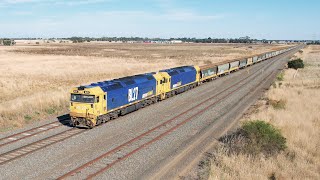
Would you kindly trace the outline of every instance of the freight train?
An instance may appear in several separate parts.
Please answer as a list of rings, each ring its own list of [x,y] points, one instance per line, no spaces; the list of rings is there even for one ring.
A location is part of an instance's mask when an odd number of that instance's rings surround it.
[[[89,85],[76,87],[71,90],[70,114],[71,120],[70,125],[78,127],[86,127],[91,128],[95,126],[137,110],[144,107],[173,96],[182,93],[198,86],[203,83],[244,68],[286,52],[294,48],[293,46],[289,48],[260,54],[245,58],[201,66],[185,66],[162,70],[158,72],[154,72],[125,77],[117,79],[94,83]]]

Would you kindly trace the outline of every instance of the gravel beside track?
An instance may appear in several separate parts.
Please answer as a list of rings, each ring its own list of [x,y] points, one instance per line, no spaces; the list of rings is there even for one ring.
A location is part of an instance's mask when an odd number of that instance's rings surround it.
[[[286,59],[284,54],[274,58],[274,63],[268,69],[266,66],[271,60],[264,61],[255,65],[203,85],[185,93],[147,107],[141,110],[132,113],[65,140],[37,151],[5,164],[1,165],[0,173],[2,174],[1,179],[21,179],[21,177],[28,179],[54,179],[78,167],[153,128],[167,121],[173,117],[178,116],[181,112],[186,111],[207,98],[214,95],[239,81],[256,72],[259,75],[253,79],[248,79],[249,83],[238,90],[235,94],[227,94],[236,88],[225,91],[210,101],[203,104],[205,106],[225,96],[225,98],[195,117],[191,116],[197,112],[191,111],[180,117],[184,119],[192,117],[189,121],[157,141],[150,144],[126,159],[116,164],[111,168],[99,175],[97,178],[118,179],[133,179],[145,177],[151,177],[178,155],[180,151],[187,147],[188,143],[204,132],[210,127],[215,126],[215,129],[219,130],[225,129],[235,122],[235,115],[241,114],[245,108],[250,105],[248,99],[256,97],[256,87],[261,82],[270,82],[275,75],[278,68],[282,68]],[[159,177],[171,177],[166,170],[165,173],[159,174]],[[96,166],[96,169],[106,166],[102,163]],[[7,151],[0,148],[1,153]],[[71,127],[65,126],[63,128],[67,129]],[[265,66],[265,70],[259,70]],[[258,88],[264,89],[263,85]],[[17,146],[21,146],[20,142]]]
[[[79,134],[87,130],[85,129],[73,128],[67,130],[40,140],[12,150],[4,153],[0,155],[0,165],[7,163],[16,159],[34,152],[39,150],[56,143],[62,141],[71,137]]]
[[[53,129],[66,125],[69,121],[69,117],[67,117],[60,121],[56,121],[42,125],[37,127],[31,128],[27,130],[7,136],[0,138],[0,147],[20,141],[24,139],[29,138]]]

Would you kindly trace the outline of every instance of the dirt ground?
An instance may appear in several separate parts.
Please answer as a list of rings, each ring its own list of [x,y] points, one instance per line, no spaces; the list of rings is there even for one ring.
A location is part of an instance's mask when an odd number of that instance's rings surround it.
[[[183,65],[200,65],[232,59],[269,51],[285,47],[287,45],[256,45],[234,44],[123,44],[101,43],[90,43],[74,44],[66,43],[64,44],[43,44],[37,45],[19,44],[16,46],[8,47],[0,46],[0,128],[0,132],[7,131],[14,128],[21,127],[26,124],[43,119],[49,116],[54,116],[68,112],[69,89],[74,86],[99,81],[158,70]]]
[[[320,155],[319,151],[320,141],[320,136],[319,132],[320,126],[320,115],[319,111],[320,107],[320,46],[308,46],[294,55],[293,59],[300,58],[304,60],[305,68],[300,70],[289,69],[285,70],[282,75],[278,75],[277,80],[266,94],[264,99],[256,103],[255,108],[250,111],[248,115],[243,118],[242,121],[255,120],[262,120],[270,123],[279,128],[286,139],[288,148],[283,152],[274,157],[267,158],[262,156],[256,157],[252,157],[242,154],[230,156],[218,151],[215,155],[215,160],[212,162],[210,179],[320,179]],[[280,106],[271,102],[282,102]]]

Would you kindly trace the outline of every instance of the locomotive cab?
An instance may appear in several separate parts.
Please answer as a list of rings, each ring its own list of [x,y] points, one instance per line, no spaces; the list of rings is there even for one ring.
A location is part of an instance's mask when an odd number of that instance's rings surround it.
[[[103,90],[99,87],[81,86],[77,88],[73,88],[70,93],[71,93],[70,100],[70,109],[71,125],[74,126],[79,126],[92,127],[96,125],[97,117],[102,114],[104,114],[107,112],[106,97],[106,93],[102,91]]]

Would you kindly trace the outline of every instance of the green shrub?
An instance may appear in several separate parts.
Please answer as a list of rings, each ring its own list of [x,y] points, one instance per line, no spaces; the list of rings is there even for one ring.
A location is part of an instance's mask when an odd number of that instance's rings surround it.
[[[33,118],[29,115],[25,115],[24,118],[26,121],[29,121]]]
[[[283,137],[279,129],[276,128],[272,125],[263,121],[257,120],[255,121],[250,121],[243,123],[242,127],[241,128],[244,132],[244,137],[248,138],[249,142],[250,143],[247,143],[245,147],[245,151],[250,154],[255,155],[261,153],[265,154],[266,155],[272,155],[281,151],[285,149],[286,147],[286,138]]]
[[[244,154],[252,156],[256,156],[262,154],[269,157],[278,153],[286,149],[286,138],[284,138],[279,129],[276,128],[272,125],[263,121],[258,120],[254,121],[250,121],[243,123],[241,127],[236,131],[220,138],[219,141],[223,143],[224,150],[228,155],[235,154]]]
[[[44,111],[48,114],[53,114],[57,111],[53,108],[49,108]]]
[[[296,59],[288,62],[288,68],[298,69],[299,68],[304,68],[304,64],[303,60],[299,58],[300,59]]]
[[[277,80],[279,81],[283,81],[284,79],[284,72],[282,72],[277,75]]]
[[[1,40],[4,46],[8,46],[15,45],[15,41],[10,39],[4,39],[2,40]],[[1,44],[1,43],[0,42],[0,44]]]

